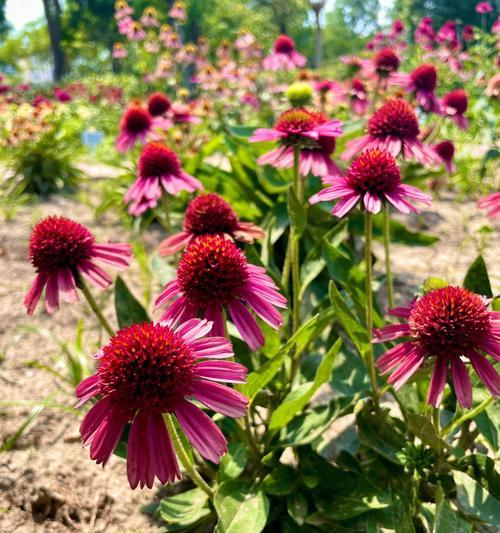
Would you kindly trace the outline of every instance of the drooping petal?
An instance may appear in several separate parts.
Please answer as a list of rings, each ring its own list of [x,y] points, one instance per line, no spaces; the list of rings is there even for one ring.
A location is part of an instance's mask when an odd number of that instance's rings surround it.
[[[97,373],[86,378],[80,382],[76,389],[76,395],[79,400],[75,407],[77,408],[86,403],[89,399],[93,397],[99,393],[99,376]]]
[[[182,401],[176,408],[174,413],[187,437],[190,442],[203,457],[217,464],[218,464],[222,455],[226,453],[227,449],[227,442],[222,432],[209,416],[200,409],[188,401]]]
[[[445,357],[441,356],[437,356],[436,359],[427,397],[427,404],[437,407],[441,401],[442,396],[446,382],[447,372],[447,361]]]
[[[237,383],[245,383],[248,369],[239,363],[227,361],[204,361],[194,365],[194,375],[200,378],[217,381]]]
[[[255,319],[244,305],[239,300],[235,300],[229,304],[229,310],[231,318],[237,329],[252,350],[256,350],[262,346],[265,341],[264,336],[260,328]]]
[[[208,337],[204,339],[200,339],[188,342],[193,351],[196,358],[205,358],[222,359],[231,357],[234,355],[231,343],[224,337],[220,337]]]
[[[237,391],[221,384],[205,381],[195,381],[193,387],[193,394],[195,398],[208,407],[227,416],[238,418],[246,415],[248,404],[248,398]]]
[[[412,354],[407,357],[393,374],[389,377],[388,382],[394,385],[394,388],[397,390],[417,371],[423,362],[425,358],[425,354],[419,350],[414,350]]]
[[[397,339],[403,337],[409,337],[411,334],[411,330],[409,324],[391,324],[378,329],[374,329],[374,338],[372,342],[378,343],[381,342],[385,342]]]
[[[383,374],[388,372],[395,368],[418,348],[411,342],[403,342],[386,351],[376,362],[376,366],[379,370]]]
[[[174,450],[173,445],[164,420],[161,414],[157,413],[153,413],[148,416],[147,429],[147,440],[152,469],[157,478],[164,484],[168,482],[175,482],[176,479],[182,479]]]
[[[467,354],[476,372],[493,396],[500,396],[500,377],[491,363],[484,357],[476,351],[472,351]]]
[[[36,276],[34,281],[24,299],[24,304],[26,308],[29,315],[32,315],[40,299],[42,293],[47,281],[47,274],[38,273]]]
[[[451,372],[454,389],[455,394],[460,405],[464,408],[470,408],[472,404],[472,388],[470,379],[465,365],[459,357],[451,357]]]
[[[127,476],[131,488],[135,489],[139,484],[142,489],[145,486],[152,488],[154,480],[154,473],[152,467],[150,456],[150,447],[147,441],[147,435],[148,415],[140,411],[136,416],[132,422],[128,439],[127,448]]]

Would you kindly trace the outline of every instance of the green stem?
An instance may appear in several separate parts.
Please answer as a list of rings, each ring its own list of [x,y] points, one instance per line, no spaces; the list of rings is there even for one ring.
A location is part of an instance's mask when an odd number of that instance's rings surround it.
[[[388,307],[392,309],[394,306],[394,295],[393,280],[391,268],[390,249],[390,208],[387,202],[383,210],[383,236],[385,256],[386,279],[387,287],[387,295]]]
[[[164,417],[170,436],[173,442],[176,453],[187,474],[196,485],[212,499],[214,495],[213,491],[209,485],[205,481],[196,470],[185,451],[177,433],[176,429],[172,421],[172,415],[165,413]]]
[[[292,266],[293,302],[292,309],[292,313],[293,333],[295,333],[299,327],[300,315],[299,299],[300,287],[300,271],[299,242],[299,237],[297,234],[296,229],[292,222],[292,229],[291,233],[292,239],[292,252],[291,256]],[[294,149],[294,156],[293,177],[294,181],[293,185],[293,189],[300,204],[303,205],[303,195],[300,172],[299,171],[300,149],[297,145]]]
[[[80,289],[84,295],[90,307],[98,319],[101,324],[110,336],[114,336],[116,332],[104,316],[100,307],[91,293],[87,284],[81,276],[80,276],[78,280],[77,285]]]
[[[372,245],[372,227],[373,223],[371,213],[365,209],[365,267],[366,271],[365,280],[365,284],[366,300],[365,311],[368,345],[366,353],[366,363],[371,383],[372,395],[375,405],[378,405],[378,396],[376,370],[375,371],[373,345],[371,341],[373,330],[373,306],[372,283],[372,255],[371,251]]]
[[[288,292],[291,265],[292,245],[292,241],[291,228],[287,246],[285,258],[283,265],[283,269],[282,273],[281,282],[285,292]]]
[[[376,105],[379,95],[381,83],[381,79],[378,75],[376,84],[373,98],[370,111],[371,115],[376,109]]]
[[[162,204],[164,215],[164,219],[165,223],[164,226],[168,233],[172,235],[172,227],[170,213],[170,208],[168,199],[166,194],[162,194],[161,199],[162,197]]]
[[[469,420],[474,418],[487,408],[493,401],[493,397],[489,397],[480,404],[475,408],[469,411],[456,420],[454,421],[450,421],[441,431],[441,436],[444,437],[451,433],[463,423]]]
[[[261,453],[258,446],[253,433],[252,434],[249,418],[247,414],[244,418],[244,429],[245,433],[250,449],[257,460],[260,461],[261,457]]]

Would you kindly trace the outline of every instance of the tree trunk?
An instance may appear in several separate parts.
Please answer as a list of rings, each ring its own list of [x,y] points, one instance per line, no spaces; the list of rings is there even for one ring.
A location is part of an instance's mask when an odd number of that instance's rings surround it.
[[[323,59],[323,54],[322,31],[320,17],[321,12],[324,7],[325,3],[323,0],[318,0],[314,1],[310,1],[311,8],[314,12],[316,29],[315,36],[315,44],[314,67],[319,68],[322,63]]]
[[[45,13],[54,63],[53,75],[54,81],[60,81],[66,70],[66,60],[64,52],[61,45],[61,39],[60,18],[61,10],[58,0],[43,0]]]

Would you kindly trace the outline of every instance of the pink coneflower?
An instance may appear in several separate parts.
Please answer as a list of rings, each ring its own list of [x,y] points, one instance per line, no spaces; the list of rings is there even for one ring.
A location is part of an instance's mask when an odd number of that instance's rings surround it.
[[[296,50],[294,40],[287,35],[280,35],[275,41],[273,47],[274,51],[263,60],[263,65],[266,70],[276,71],[279,70],[290,70],[299,67],[304,67],[307,61],[305,57]]]
[[[323,183],[329,186],[311,197],[309,202],[313,204],[322,201],[340,200],[332,210],[332,214],[338,217],[342,217],[355,206],[358,202],[362,202],[367,210],[375,214],[381,211],[383,204],[388,200],[395,208],[404,213],[412,211],[419,212],[406,198],[413,199],[428,204],[432,201],[430,197],[415,187],[403,184],[401,180],[401,174],[395,159],[392,155],[379,149],[375,149],[363,152],[353,161],[345,176],[339,177],[327,176],[322,179]]]
[[[189,175],[182,170],[178,156],[161,142],[150,142],[144,148],[138,161],[138,177],[124,197],[125,203],[131,203],[127,212],[135,216],[139,216],[149,208],[155,208],[162,195],[162,188],[168,193],[174,195],[183,190],[190,192],[204,187],[195,177]]]
[[[493,9],[490,3],[486,2],[481,2],[476,5],[476,12],[480,14],[485,14],[490,13],[494,10]]]
[[[474,38],[474,28],[470,25],[465,25],[462,30],[462,37],[465,41],[469,42],[473,40]]]
[[[392,81],[393,76],[397,71],[400,64],[400,60],[396,53],[390,48],[383,48],[374,55],[373,59],[365,64],[364,71],[367,78],[377,82],[386,85]]]
[[[399,85],[403,85],[408,92],[414,94],[418,105],[428,112],[440,112],[440,104],[435,92],[438,79],[437,71],[434,65],[430,64],[423,64],[412,71],[409,75],[405,74],[399,74],[395,76],[394,84]]]
[[[453,143],[449,140],[445,140],[435,145],[434,144],[434,149],[443,163],[445,168],[450,174],[455,172],[455,168],[453,163],[453,159],[455,152],[455,148]]]
[[[391,36],[395,37],[400,36],[401,36],[405,29],[405,25],[402,21],[398,19],[393,22],[391,30]]]
[[[451,118],[460,129],[464,129],[468,128],[468,121],[464,114],[467,110],[468,104],[468,97],[466,91],[462,89],[458,89],[450,92],[445,95],[442,100],[442,105],[444,113]]]
[[[368,111],[369,103],[367,92],[364,84],[360,79],[354,78],[351,82],[348,90],[350,107],[353,112],[359,115],[364,115]]]
[[[171,117],[175,124],[186,124],[190,123],[193,124],[197,124],[201,123],[201,119],[193,114],[190,107],[188,105],[177,103],[173,103],[170,110]]]
[[[157,27],[160,25],[159,21],[157,17],[158,13],[154,7],[146,7],[140,20],[144,27]]]
[[[240,97],[240,103],[250,105],[253,109],[258,110],[260,107],[260,101],[254,94],[247,92]]]
[[[256,239],[265,237],[265,233],[261,228],[251,223],[240,221],[230,204],[217,194],[209,193],[194,198],[189,204],[186,210],[183,231],[164,240],[160,245],[160,254],[165,256],[173,254],[182,249],[192,241],[201,235],[210,234],[217,234],[229,236],[242,242],[251,243]]]
[[[155,476],[162,483],[173,482],[181,477],[174,449],[163,415],[167,413],[175,416],[191,444],[205,458],[217,464],[227,449],[227,441],[218,427],[209,416],[190,400],[195,399],[214,411],[236,418],[246,415],[248,400],[243,394],[216,382],[243,383],[246,378],[246,369],[240,363],[218,360],[233,357],[232,347],[224,337],[206,337],[213,325],[205,320],[191,319],[175,329],[168,323],[154,323],[135,324],[118,331],[99,352],[99,365],[95,374],[83,380],[76,389],[79,406],[93,398],[99,398],[81,422],[80,431],[84,446],[90,445],[90,458],[104,466],[114,451],[127,424],[131,423],[127,446],[127,477],[132,490],[138,486],[152,488]]]
[[[141,107],[136,105],[131,105],[125,112],[122,117],[120,124],[120,132],[116,140],[116,147],[118,151],[123,152],[132,149],[137,141],[141,142],[143,144],[145,143],[152,130],[153,124],[153,119],[147,111]]]
[[[119,22],[117,24],[118,32],[122,35],[123,35],[127,36],[133,24],[133,20],[130,16],[126,16],[117,21]]]
[[[324,95],[329,92],[336,92],[341,90],[341,86],[338,82],[330,80],[320,80],[315,82],[314,82],[313,86],[314,90]]]
[[[467,408],[472,405],[472,388],[467,369],[466,362],[470,363],[483,382],[494,396],[498,396],[500,392],[500,378],[496,371],[483,354],[487,354],[500,361],[500,312],[488,312],[486,299],[464,288],[451,286],[431,291],[406,306],[391,310],[391,314],[407,321],[403,324],[389,325],[375,331],[375,342],[384,342],[401,338],[409,339],[392,348],[379,358],[376,364],[381,373],[393,372],[388,380],[398,390],[425,363],[435,365],[426,401],[431,405],[436,406],[440,403],[446,382],[447,368],[451,366],[451,377],[457,399],[461,406]]]
[[[127,57],[128,53],[127,51],[122,44],[117,42],[113,46],[112,57],[115,59],[122,59],[126,57]]]
[[[240,30],[239,34],[234,44],[235,48],[240,51],[245,50],[253,46],[255,42],[255,36],[251,33],[245,30]]]
[[[155,117],[164,115],[168,111],[169,111],[172,105],[169,98],[164,94],[160,92],[157,92],[150,95],[148,99],[148,111],[151,116]]]
[[[24,301],[28,314],[32,315],[45,287],[45,306],[48,313],[53,313],[59,306],[59,298],[66,302],[75,302],[79,299],[76,290],[81,276],[99,288],[107,288],[113,280],[98,264],[103,263],[118,268],[126,268],[132,260],[131,247],[124,243],[116,243],[96,244],[95,239],[89,230],[82,225],[65,217],[55,216],[49,216],[36,224],[31,235],[29,249],[31,262],[36,270],[37,274],[29,291],[26,295]]]
[[[346,67],[347,71],[347,76],[350,77],[354,76],[359,73],[362,69],[365,63],[365,61],[356,56],[341,56],[340,60]]]
[[[147,36],[146,32],[144,31],[141,23],[137,21],[132,21],[128,28],[127,34],[127,38],[132,41],[137,41],[145,39]]]
[[[127,2],[123,0],[118,0],[115,4],[115,18],[117,19],[121,19],[124,17],[130,16],[133,12],[133,9],[129,6]]]
[[[278,330],[282,323],[281,315],[274,307],[287,308],[286,298],[279,294],[277,287],[266,273],[264,268],[248,264],[245,255],[231,240],[219,235],[202,235],[188,245],[179,263],[176,278],[167,284],[155,303],[157,309],[174,299],[162,315],[161,320],[183,321],[201,314],[207,319],[214,322],[213,334],[223,336],[225,332],[223,314],[225,309],[229,309],[229,316],[244,340],[255,351],[264,344],[264,336],[256,320],[248,309],[247,304],[263,321]]]
[[[54,94],[56,99],[60,102],[64,103],[72,101],[72,98],[70,94],[66,91],[58,87],[57,87],[55,88],[54,89]]]
[[[420,131],[417,117],[413,108],[408,102],[398,99],[391,99],[376,111],[368,121],[367,135],[351,141],[346,144],[346,150],[340,155],[341,159],[348,160],[361,151],[378,147],[396,157],[401,154],[405,159],[415,159],[422,164],[437,162],[437,156],[430,146],[424,145],[418,138]]]
[[[329,120],[322,113],[309,111],[303,108],[293,108],[282,113],[278,118],[273,129],[257,129],[248,140],[252,142],[278,141],[280,147],[265,154],[258,159],[258,164],[269,164],[278,168],[288,168],[293,167],[294,147],[300,147],[300,173],[305,176],[310,172],[316,176],[341,174],[340,168],[330,159],[335,147],[335,138],[342,134],[341,122],[337,120]]]
[[[492,218],[500,217],[500,192],[495,192],[479,199],[478,202],[478,206],[479,208],[487,210],[487,217]]]
[[[185,21],[187,17],[186,10],[186,6],[184,2],[178,1],[173,3],[173,5],[168,14],[170,18],[171,18],[177,21],[181,22]]]

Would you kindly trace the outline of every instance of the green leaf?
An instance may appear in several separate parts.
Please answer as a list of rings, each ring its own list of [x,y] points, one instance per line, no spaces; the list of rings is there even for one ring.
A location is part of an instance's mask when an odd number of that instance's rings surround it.
[[[287,509],[288,513],[293,520],[300,526],[304,523],[305,518],[307,517],[308,511],[308,503],[306,498],[301,492],[295,491],[287,497]]]
[[[318,368],[313,382],[302,385],[290,393],[272,415],[269,425],[269,431],[275,431],[284,426],[293,419],[296,414],[304,408],[321,385],[330,380],[331,373],[335,360],[335,358],[339,351],[343,340],[339,338],[325,356]]]
[[[236,478],[243,472],[248,460],[248,452],[247,447],[243,442],[228,443],[228,452],[221,458],[220,467],[220,475],[224,478]]]
[[[294,418],[287,426],[283,428],[280,434],[280,438],[277,444],[282,447],[294,446],[295,447],[311,443],[322,434],[325,430],[329,428],[335,419],[349,411],[353,400],[352,396],[333,399],[326,405],[315,407],[309,411],[301,415]]]
[[[435,428],[429,419],[423,415],[410,413],[407,416],[408,425],[411,431],[425,444],[426,444],[435,450],[443,449],[446,444],[441,440],[435,429]]]
[[[499,408],[495,405],[493,405],[491,410],[492,412],[491,416],[487,411],[483,411],[473,419],[475,422],[479,431],[492,447],[494,451],[498,450],[498,429],[500,420],[498,414]]]
[[[289,466],[281,465],[266,475],[263,481],[263,486],[264,490],[267,494],[279,496],[290,494],[294,489],[297,482],[297,472]]]
[[[490,298],[493,296],[487,270],[483,257],[479,255],[470,267],[467,272],[463,283],[464,287],[476,293]]]
[[[322,331],[331,321],[333,317],[332,309],[328,309],[314,316],[307,322],[301,326],[291,338],[287,342],[275,355],[254,371],[248,375],[247,383],[239,387],[239,390],[247,396],[251,403],[259,391],[261,391],[274,377],[281,367],[286,356],[287,356],[295,346],[298,352],[302,351],[306,345]]]
[[[486,523],[500,528],[500,502],[495,498],[472,478],[463,472],[457,471],[453,471],[453,476],[456,484],[457,496],[456,498],[459,509],[465,514],[476,518]]]
[[[437,507],[435,523],[433,533],[469,533],[473,530],[471,524],[467,522],[455,511],[451,508],[450,504],[447,500],[443,500]]]
[[[164,498],[160,502],[159,510],[161,518],[168,523],[178,524],[184,526],[186,526],[194,524],[209,514],[210,510],[207,505],[208,497],[201,489],[196,488],[176,495]]]
[[[391,492],[392,498],[392,510],[395,533],[415,533],[415,528],[412,519],[412,515],[409,501],[402,492],[394,490]]]
[[[262,489],[246,480],[230,480],[222,483],[217,489],[214,500],[214,504],[219,520],[216,529],[217,532],[224,533],[258,533],[264,529],[269,511],[269,501]]]
[[[360,353],[363,357],[367,349],[368,345],[367,333],[365,329],[359,321],[350,310],[345,303],[344,299],[333,282],[330,282],[329,291],[330,299],[336,315],[341,325]]]
[[[381,501],[376,497],[365,497],[361,498],[349,497],[336,497],[327,508],[321,512],[321,517],[337,520],[345,520],[372,510],[388,508],[389,504],[386,502]]]
[[[124,281],[118,275],[115,285],[115,308],[118,324],[120,329],[133,324],[145,322],[149,322],[150,320],[147,313],[143,307],[129,290]]]
[[[257,128],[256,126],[230,126],[228,129],[231,135],[232,135],[238,138],[242,138],[246,139],[250,137]]]
[[[307,225],[307,213],[302,204],[298,200],[292,187],[288,192],[288,208],[290,217],[295,230],[295,235],[299,238],[303,233]]]

